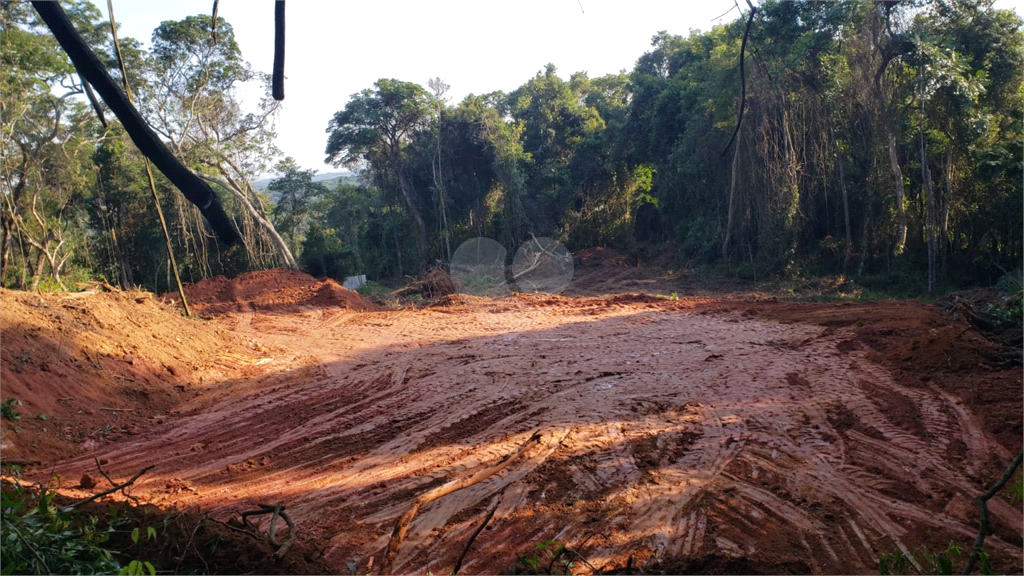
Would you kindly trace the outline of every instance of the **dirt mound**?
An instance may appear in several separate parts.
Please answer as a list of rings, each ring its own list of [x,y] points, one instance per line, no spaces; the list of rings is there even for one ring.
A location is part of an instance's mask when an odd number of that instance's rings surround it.
[[[134,435],[175,404],[199,394],[204,384],[220,379],[254,357],[249,345],[214,324],[189,320],[178,309],[142,291],[45,294],[0,290],[2,309],[0,316],[0,377],[4,398],[13,398],[22,403],[17,408],[22,417],[16,423],[4,418],[3,455],[5,461],[46,461],[94,448],[102,443]]]
[[[438,298],[454,294],[457,290],[454,282],[449,274],[443,269],[439,267],[433,267],[423,276],[412,281],[409,286],[393,292],[391,296],[406,296],[414,294],[420,294],[429,299]]]
[[[331,279],[318,280],[304,272],[282,269],[249,272],[230,280],[222,275],[184,286],[184,290],[191,306],[198,312],[204,314],[214,314],[251,308],[267,311],[272,310],[284,312],[295,311],[302,307],[335,307],[358,312],[383,310],[380,306],[364,298],[356,292],[343,287]],[[177,291],[164,295],[173,300],[178,300]]]
[[[595,266],[600,265],[612,267],[635,267],[639,265],[638,259],[633,256],[624,255],[613,249],[604,247],[594,247],[578,250],[573,253],[574,265],[580,267]]]

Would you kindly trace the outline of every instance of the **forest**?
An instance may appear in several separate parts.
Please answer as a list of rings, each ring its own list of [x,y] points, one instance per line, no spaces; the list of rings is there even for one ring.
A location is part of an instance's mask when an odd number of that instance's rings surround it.
[[[221,246],[196,209],[156,170],[151,191],[144,160],[111,113],[99,118],[73,66],[27,2],[3,2],[0,38],[2,110],[2,284],[22,289],[70,289],[89,278],[160,292],[173,290],[168,255],[154,199],[161,205],[183,282],[281,266],[335,278],[361,273],[394,284],[449,260],[457,245],[477,235],[496,239],[511,251],[531,235],[556,238],[572,250],[602,245],[643,256],[670,250],[678,267],[745,279],[838,275],[918,295],[971,286],[988,286],[1021,268],[1024,164],[1022,140],[1024,45],[1020,17],[987,1],[937,0],[924,2],[766,2],[723,25],[682,37],[659,31],[631,70],[594,78],[581,71],[565,76],[551,63],[511,92],[494,92],[451,101],[445,80],[381,79],[355,95],[341,97],[324,135],[326,164],[352,169],[359,178],[321,183],[274,146],[276,102],[269,97],[269,78],[245,62],[228,23],[219,17],[215,44],[208,14],[164,22],[153,33],[149,50],[130,37],[114,41],[105,14],[85,0],[64,3],[73,22],[119,82],[126,79],[138,108],[176,156],[213,186],[244,240],[233,247]],[[237,93],[248,82],[267,83],[267,96],[255,107],[244,107]],[[252,183],[267,172],[276,176],[262,193]]]

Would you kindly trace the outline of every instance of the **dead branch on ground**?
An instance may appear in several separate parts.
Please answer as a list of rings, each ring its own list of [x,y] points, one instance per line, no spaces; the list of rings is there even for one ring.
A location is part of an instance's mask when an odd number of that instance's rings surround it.
[[[290,548],[294,540],[295,529],[293,521],[285,511],[285,506],[280,500],[273,506],[262,504],[258,505],[260,509],[241,513],[243,524],[250,526],[248,522],[248,517],[257,515],[272,514],[268,529],[267,538],[272,547],[276,549],[275,556],[278,558],[282,558]],[[276,521],[279,516],[283,519],[289,528],[289,532],[284,541],[279,543],[275,535],[276,525]]]
[[[989,519],[987,504],[988,500],[1001,490],[1014,474],[1024,458],[1024,450],[1022,450],[1009,465],[999,480],[989,488],[989,490],[977,498],[980,510],[979,531],[966,565],[963,571],[964,575],[970,574],[982,552],[984,541],[991,529]]]
[[[452,572],[453,576],[457,575],[465,558],[469,551],[474,541],[487,525],[496,511],[501,500],[495,504],[487,514],[484,519],[471,536],[467,542],[465,547],[462,553],[458,559]]]
[[[390,295],[396,297],[407,296],[415,294],[421,294],[427,298],[431,298],[443,296],[455,293],[456,289],[454,282],[448,273],[439,267],[434,267],[421,277],[412,280],[409,285],[403,288],[393,291]]]
[[[132,484],[145,473],[154,468],[156,465],[151,465],[142,469],[127,481],[121,484],[116,485],[112,488],[89,497],[75,502],[68,506],[65,510],[66,511],[76,507],[96,500],[102,497],[124,489]]]
[[[99,459],[94,456],[94,461],[99,472],[108,482],[112,487],[116,487],[117,485],[104,470]],[[131,495],[126,492],[124,487],[122,487],[121,492],[126,498],[131,500],[138,505],[139,499]]]

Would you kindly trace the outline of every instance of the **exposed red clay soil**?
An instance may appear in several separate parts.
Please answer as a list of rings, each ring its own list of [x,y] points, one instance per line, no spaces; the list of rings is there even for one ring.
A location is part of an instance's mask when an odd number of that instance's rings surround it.
[[[451,297],[420,310],[378,311],[355,294],[297,273],[270,270],[185,288],[192,303],[208,320],[188,320],[166,305],[129,293],[75,297],[3,292],[2,395],[23,398],[21,431],[3,422],[4,459],[40,459],[33,473],[75,478],[95,469],[95,456],[121,481],[149,463],[157,467],[137,483],[132,494],[168,510],[197,504],[221,520],[260,503],[283,501],[298,525],[298,538],[337,572],[359,557],[357,570],[375,573],[395,521],[424,491],[487,468],[539,430],[543,439],[499,474],[424,506],[411,524],[394,566],[399,573],[449,572],[482,518],[496,510],[462,565],[465,573],[493,573],[508,569],[538,542],[554,538],[577,550],[597,569],[653,566],[712,572],[861,573],[875,571],[880,554],[924,546],[941,551],[954,539],[966,547],[978,531],[975,497],[996,479],[1021,444],[1022,370],[997,367],[997,348],[982,335],[928,305],[912,302],[816,304],[689,298],[669,300],[639,293],[608,297],[512,296],[498,299]],[[989,503],[995,533],[985,543],[998,572],[1022,572],[1021,508],[1000,495]],[[75,420],[132,432],[41,441]],[[43,407],[55,410],[47,422],[31,419]],[[134,389],[114,377],[131,371]],[[92,492],[65,488],[70,497]],[[108,405],[133,412],[97,410]]]
[[[346,289],[332,279],[318,280],[303,272],[277,269],[276,270],[248,272],[233,279],[218,276],[185,286],[185,293],[190,305],[202,313],[215,314],[248,307],[264,311],[292,312],[305,307],[333,307],[358,312],[383,310],[380,306],[365,299],[356,292]],[[167,295],[174,300],[180,299],[176,291]]]

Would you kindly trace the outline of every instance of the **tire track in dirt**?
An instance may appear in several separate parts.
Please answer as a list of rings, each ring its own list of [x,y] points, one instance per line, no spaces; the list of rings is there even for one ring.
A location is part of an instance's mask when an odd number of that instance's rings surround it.
[[[561,300],[543,305],[509,306],[498,300],[486,309],[280,315],[255,311],[221,320],[268,349],[274,360],[243,381],[216,384],[241,393],[192,400],[177,419],[128,443],[107,446],[99,455],[120,467],[158,464],[153,476],[135,491],[166,505],[199,503],[220,515],[259,502],[285,501],[302,534],[327,549],[326,559],[341,569],[350,558],[379,557],[395,519],[425,490],[492,464],[539,428],[544,441],[498,475],[426,506],[412,523],[394,568],[402,572],[447,571],[490,506],[499,507],[463,568],[470,572],[502,571],[536,542],[555,537],[581,548],[594,566],[667,557],[745,559],[757,566],[840,572],[873,570],[881,553],[955,537],[965,541],[975,529],[971,512],[958,504],[983,486],[979,467],[964,469],[963,463],[1002,459],[1005,452],[954,397],[927,389],[902,386],[861,351],[842,350],[843,328],[822,335],[820,327],[772,322],[730,314],[695,314],[653,307],[647,302]],[[989,540],[993,556],[1019,559],[1020,546],[995,535]],[[1021,510],[993,505],[993,516],[999,523],[1020,526]],[[60,466],[67,478],[92,467],[92,455]],[[192,491],[171,489],[183,481]]]

